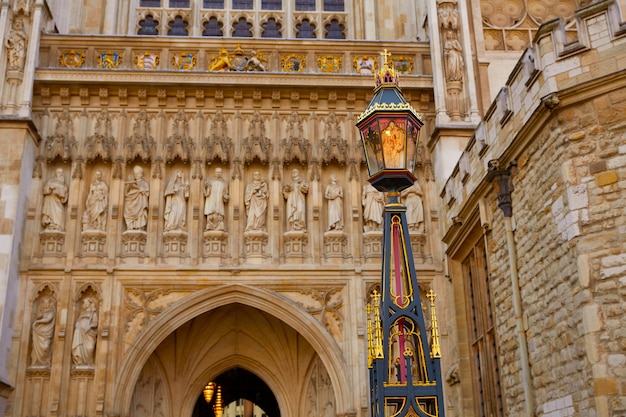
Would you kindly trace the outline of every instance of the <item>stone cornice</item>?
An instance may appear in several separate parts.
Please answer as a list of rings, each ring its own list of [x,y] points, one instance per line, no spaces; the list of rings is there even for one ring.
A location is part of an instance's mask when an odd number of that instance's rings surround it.
[[[314,86],[321,89],[328,88],[344,88],[351,89],[356,88],[373,89],[374,83],[371,75],[342,74],[296,73],[219,73],[204,71],[153,71],[149,72],[143,71],[68,69],[59,69],[39,68],[35,74],[35,82],[44,83],[68,83],[103,84],[112,85],[135,84],[165,85],[172,84],[198,87],[218,87],[222,88],[239,86],[252,87],[291,87]],[[403,89],[432,89],[432,76],[418,76],[404,75],[401,80]]]

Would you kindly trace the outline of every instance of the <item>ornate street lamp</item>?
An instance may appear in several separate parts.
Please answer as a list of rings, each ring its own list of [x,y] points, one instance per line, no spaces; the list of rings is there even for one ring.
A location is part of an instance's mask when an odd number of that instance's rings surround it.
[[[359,117],[356,124],[360,131],[371,184],[380,191],[387,192],[388,199],[384,214],[382,278],[380,292],[374,292],[371,301],[367,306],[368,318],[368,366],[370,370],[371,408],[372,417],[402,417],[406,416],[433,417],[444,417],[444,410],[440,361],[439,333],[434,308],[435,293],[431,290],[427,295],[431,302],[430,332],[427,332],[413,260],[406,218],[406,207],[399,203],[399,192],[414,183],[419,132],[423,124],[418,114],[405,100],[398,85],[398,75],[388,61],[389,55],[386,50],[383,54],[384,62],[381,69],[376,75],[376,85],[373,98],[365,110]]]

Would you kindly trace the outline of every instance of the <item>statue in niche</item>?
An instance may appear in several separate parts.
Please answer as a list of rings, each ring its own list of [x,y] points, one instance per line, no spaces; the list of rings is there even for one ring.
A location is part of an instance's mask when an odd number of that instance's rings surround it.
[[[65,183],[64,172],[62,168],[57,168],[53,177],[44,185],[43,194],[44,194],[42,212],[42,224],[45,230],[53,230],[64,231],[65,217],[65,205],[68,199],[69,189]]]
[[[424,222],[423,193],[419,184],[416,180],[412,186],[406,189],[401,192],[401,197],[404,204],[407,208],[406,215],[407,223],[409,230],[424,233]]]
[[[10,31],[5,41],[5,45],[7,49],[8,63],[8,69],[13,70],[22,70],[24,67],[26,54],[27,36],[23,29],[23,21],[19,18],[15,20],[13,27]]]
[[[147,225],[148,213],[149,186],[143,175],[143,168],[136,165],[133,169],[133,174],[129,176],[125,184],[124,219],[128,230],[145,230]]]
[[[368,182],[363,186],[362,195],[363,216],[364,226],[364,232],[374,231],[378,231],[382,230],[384,203],[384,194],[376,189]]]
[[[454,30],[446,30],[446,39],[444,43],[445,71],[446,81],[462,81],[464,68],[464,63],[461,45],[457,38],[457,32]]]
[[[164,231],[184,230],[186,223],[187,201],[189,197],[189,182],[185,180],[182,170],[176,170],[174,177],[169,181],[164,194],[165,198],[164,227]]]
[[[90,186],[85,206],[85,210],[82,221],[83,230],[105,230],[107,220],[108,194],[109,190],[107,184],[102,179],[102,175],[101,171],[95,171],[95,179]]]
[[[205,202],[204,211],[207,221],[206,230],[225,230],[224,222],[225,210],[225,205],[229,200],[228,185],[226,181],[223,177],[223,170],[219,167],[215,169],[215,176],[206,180],[204,186],[204,194],[206,198]]]
[[[32,338],[31,361],[31,366],[38,366],[49,367],[51,363],[52,343],[55,328],[56,316],[55,299],[49,296],[45,296],[40,299],[37,306],[37,314],[35,319],[32,324]]]
[[[262,179],[259,172],[255,171],[253,175],[253,181],[246,186],[244,198],[245,208],[246,206],[247,221],[245,231],[266,231],[266,215],[269,195],[267,182]]]
[[[308,192],[309,188],[308,182],[300,177],[299,169],[292,169],[292,182],[283,186],[283,195],[286,200],[287,224],[289,231],[301,231],[306,230],[306,203],[305,196]]]
[[[330,184],[326,187],[324,196],[328,201],[328,230],[334,230],[339,231],[343,230],[344,223],[343,218],[343,190],[341,185],[337,184],[337,178],[335,174],[331,174],[330,179]]]
[[[77,366],[92,366],[94,362],[94,355],[97,337],[98,319],[98,308],[96,298],[88,296],[82,300],[80,313],[75,325],[72,343],[72,356],[73,364]]]

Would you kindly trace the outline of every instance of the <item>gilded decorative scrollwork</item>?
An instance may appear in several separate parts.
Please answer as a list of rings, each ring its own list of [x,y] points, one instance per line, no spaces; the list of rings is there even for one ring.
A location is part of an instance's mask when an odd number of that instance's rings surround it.
[[[399,56],[395,56],[391,61],[394,68],[398,73],[403,74],[409,74],[413,72],[413,68],[414,66],[412,57]]]
[[[153,70],[157,68],[159,63],[160,58],[159,53],[155,52],[144,51],[142,52],[134,52],[134,58],[135,68],[141,70]]]
[[[80,68],[84,65],[85,59],[85,50],[61,50],[59,53],[59,62],[61,67],[70,68]]]
[[[98,53],[98,65],[100,69],[117,69],[121,65],[122,61],[122,53],[115,51],[103,51]]]
[[[171,60],[172,68],[176,70],[190,71],[193,70],[196,64],[196,54],[189,52],[181,52],[177,53],[172,53]]]
[[[356,73],[361,74],[373,74],[377,71],[378,67],[378,62],[377,57],[373,56],[357,56],[353,58],[353,66]]]
[[[305,55],[291,54],[289,55],[285,55],[281,57],[281,66],[285,72],[303,72],[306,66],[306,59]]]
[[[319,71],[323,73],[338,73],[341,71],[342,63],[342,58],[339,56],[326,55],[324,56],[318,56],[317,60]]]

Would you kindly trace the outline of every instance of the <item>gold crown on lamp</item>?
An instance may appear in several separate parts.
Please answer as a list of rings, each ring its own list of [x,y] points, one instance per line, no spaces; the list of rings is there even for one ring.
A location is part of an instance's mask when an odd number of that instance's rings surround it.
[[[383,63],[380,69],[375,75],[375,87],[377,88],[386,85],[386,86],[393,85],[399,88],[399,80],[398,73],[392,65],[393,63],[390,58],[392,54],[385,49],[380,54],[383,58]]]

